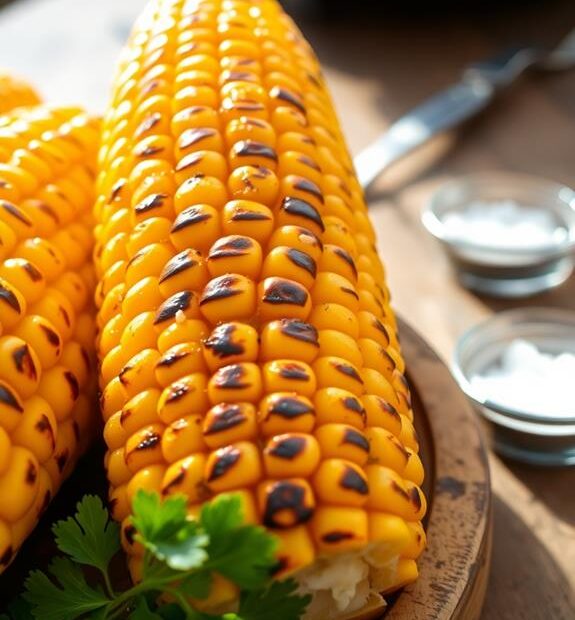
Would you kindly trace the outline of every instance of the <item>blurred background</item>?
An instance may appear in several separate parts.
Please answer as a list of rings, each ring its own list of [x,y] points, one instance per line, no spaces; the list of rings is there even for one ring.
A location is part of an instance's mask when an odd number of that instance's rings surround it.
[[[454,279],[445,254],[421,227],[420,214],[431,193],[443,182],[458,175],[487,170],[518,171],[542,176],[574,187],[575,183],[575,70],[558,73],[531,73],[503,94],[485,113],[449,135],[440,137],[377,180],[369,195],[370,208],[396,311],[424,335],[446,362],[450,362],[455,342],[464,330],[496,311],[519,304],[480,297],[461,288]],[[575,2],[571,0],[426,1],[286,0],[285,4],[315,48],[321,60],[351,151],[357,153],[390,124],[430,95],[458,80],[465,66],[519,44],[553,46],[575,26]],[[495,501],[494,558],[483,620],[573,620],[575,616],[575,476],[574,470],[543,470],[515,464],[490,455]],[[15,71],[36,84],[47,100],[82,104],[99,113],[104,109],[115,59],[145,0],[0,0],[0,66]],[[547,305],[575,310],[575,283],[573,278],[560,288],[525,302],[521,305]]]

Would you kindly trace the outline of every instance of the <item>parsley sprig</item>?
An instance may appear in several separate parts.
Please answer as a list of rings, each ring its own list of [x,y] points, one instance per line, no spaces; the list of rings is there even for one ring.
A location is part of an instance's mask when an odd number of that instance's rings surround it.
[[[133,503],[133,523],[136,530],[135,538],[144,548],[141,581],[127,590],[115,591],[110,574],[110,563],[120,550],[120,530],[97,496],[87,496],[78,503],[76,515],[54,525],[53,530],[58,548],[67,556],[54,558],[46,573],[34,569],[26,579],[24,597],[8,610],[14,620],[24,617],[32,617],[36,620],[75,620],[82,617],[97,620],[114,620],[118,618],[133,620],[264,620],[272,617],[276,620],[299,620],[310,599],[296,594],[296,584],[291,580],[276,582],[270,581],[270,571],[275,563],[276,540],[261,527],[243,524],[240,502],[237,497],[223,495],[204,505],[198,520],[190,520],[187,515],[185,497],[175,496],[162,501],[157,493],[138,491]],[[192,599],[201,600],[208,596],[214,571],[221,574],[241,588],[237,612],[220,615],[208,615],[194,607]],[[100,577],[94,579],[87,578],[86,568]]]

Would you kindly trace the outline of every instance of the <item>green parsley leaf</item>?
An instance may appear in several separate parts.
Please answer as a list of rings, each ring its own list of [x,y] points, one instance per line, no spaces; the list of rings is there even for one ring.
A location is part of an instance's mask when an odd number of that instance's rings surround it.
[[[25,582],[26,591],[23,596],[32,606],[32,613],[36,620],[74,620],[86,613],[97,610],[108,605],[110,601],[102,592],[89,586],[81,569],[66,558],[55,558],[50,565],[50,573],[57,579],[58,585],[45,574],[40,571],[32,571]]]
[[[161,606],[157,610],[157,614],[164,620],[185,620],[185,614],[178,604],[169,604]]]
[[[154,543],[168,539],[185,527],[187,522],[187,502],[185,496],[180,495],[174,496],[162,501],[158,493],[140,490],[136,493],[133,503],[133,515],[132,522],[143,542]]]
[[[151,611],[145,598],[143,597],[138,597],[136,604],[134,608],[129,617],[129,620],[162,620],[162,616],[158,615],[155,611]]]
[[[206,570],[199,570],[178,583],[178,589],[187,596],[197,599],[204,599],[208,597],[212,581],[211,573]]]
[[[77,504],[77,511],[75,515],[57,523],[52,528],[59,548],[76,562],[98,568],[101,572],[106,572],[110,561],[120,548],[119,525],[109,519],[109,514],[99,497],[87,495]]]
[[[231,580],[242,588],[251,589],[261,588],[269,580],[270,570],[275,564],[276,539],[260,526],[242,525],[241,503],[237,496],[221,495],[203,507],[200,516],[200,523],[209,537],[209,543],[207,549],[209,557],[207,564],[211,570],[215,570]]]
[[[185,571],[202,566],[208,557],[205,548],[208,543],[208,538],[199,528],[197,523],[187,519],[187,503],[185,497],[177,496],[169,498],[162,502],[157,494],[140,491],[136,495],[134,502],[134,510],[133,523],[137,530],[137,539],[159,559],[175,570]]]
[[[238,615],[241,620],[268,620],[272,618],[276,620],[299,620],[311,600],[311,596],[302,596],[295,594],[297,583],[293,580],[273,581],[267,589],[256,591],[244,591],[241,596]]]
[[[29,620],[32,616],[31,606],[23,598],[19,597],[11,602],[6,609],[6,614],[0,615],[0,620]]]

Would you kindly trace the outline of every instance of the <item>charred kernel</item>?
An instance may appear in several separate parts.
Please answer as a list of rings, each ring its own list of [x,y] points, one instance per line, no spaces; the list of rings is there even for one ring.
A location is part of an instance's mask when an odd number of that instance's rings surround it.
[[[262,435],[269,436],[289,432],[300,432],[307,433],[311,432],[315,425],[315,411],[312,402],[307,398],[294,392],[279,392],[267,395],[259,404],[258,419]]]
[[[265,363],[262,371],[263,375],[264,387],[266,393],[289,391],[296,391],[301,394],[308,397],[312,397],[316,389],[316,379],[313,371],[309,365],[300,361],[286,359],[288,360],[275,360]]]
[[[10,501],[3,501],[0,505],[0,518],[12,524],[23,517],[32,505],[36,497],[39,484],[38,474],[39,470],[39,464],[33,453],[25,448],[13,445],[10,455],[10,461],[5,473],[0,478],[0,497],[10,498]],[[16,494],[13,489],[19,489]]]
[[[364,381],[358,369],[352,364],[343,358],[333,357],[320,357],[313,363],[313,368],[316,375],[319,387],[333,387],[347,390],[359,396],[364,392]]]
[[[162,463],[163,459],[161,448],[161,441],[162,433],[164,429],[163,425],[157,424],[142,428],[131,436],[126,443],[125,454],[126,463],[128,467],[133,473],[141,469],[150,465]]]
[[[184,342],[173,346],[169,349],[155,361],[155,366],[153,370],[157,382],[164,387],[183,376],[197,372],[201,372],[205,370],[205,365],[200,344],[193,342]]]
[[[270,250],[276,247],[281,246],[290,247],[304,252],[310,255],[317,263],[321,256],[323,246],[321,240],[314,232],[302,226],[285,225],[277,228],[271,237],[269,243]]]
[[[275,530],[274,535],[279,540],[279,544],[276,554],[278,561],[272,572],[274,578],[279,579],[305,567],[311,564],[315,558],[315,551],[311,537],[305,525],[301,525],[289,529],[281,530]]]
[[[353,462],[341,459],[332,458],[323,460],[313,477],[313,486],[318,496],[323,502],[333,505],[360,507],[367,502],[369,495],[369,489],[366,476],[362,469]]]
[[[311,522],[310,529],[314,541],[321,553],[338,553],[349,550],[364,548],[368,541],[368,515],[365,510],[358,508],[323,506],[317,509]]]
[[[341,247],[331,244],[325,244],[323,253],[319,265],[320,271],[336,273],[346,278],[351,282],[355,283],[357,281],[358,273],[354,260],[350,254]]]
[[[318,210],[310,203],[298,198],[286,197],[282,201],[277,218],[277,223],[279,226],[290,225],[302,226],[307,228],[317,234],[321,234],[325,229],[322,218]]]
[[[319,350],[319,357],[338,357],[346,360],[357,367],[363,366],[363,358],[359,347],[356,341],[350,336],[338,330],[332,329],[325,329],[318,332]]]
[[[153,324],[157,325],[177,318],[178,313],[182,313],[186,318],[196,318],[198,315],[198,299],[196,294],[191,291],[181,291],[174,294],[161,304],[156,313]]]
[[[405,479],[410,481],[419,486],[421,486],[425,478],[425,473],[422,461],[417,452],[410,448],[404,448],[408,454],[408,461],[402,475]]]
[[[6,281],[19,291],[25,298],[28,303],[33,303],[41,297],[45,289],[45,280],[42,273],[33,264],[26,260],[18,258],[6,259],[2,264],[0,261],[0,277]]]
[[[243,140],[234,144],[230,151],[230,161],[232,169],[242,166],[248,165],[255,166],[265,166],[274,170],[277,162],[277,154],[273,148],[263,143],[252,140]]]
[[[269,207],[275,203],[279,191],[280,183],[275,173],[266,165],[240,165],[232,171],[228,180],[228,188],[233,198],[256,202]]]
[[[121,410],[119,422],[124,433],[130,435],[147,425],[156,424],[158,420],[156,409],[160,394],[159,390],[154,388],[149,388],[141,391],[128,400]]]
[[[267,527],[274,529],[287,529],[305,523],[311,519],[315,509],[315,500],[313,491],[306,480],[298,478],[292,478],[279,481],[267,481],[260,484],[257,491],[259,508],[262,515],[263,524]]]
[[[384,399],[375,395],[364,395],[361,399],[366,412],[367,426],[382,428],[388,430],[398,438],[402,429],[402,419],[400,415],[394,407]]]
[[[262,281],[258,287],[258,313],[261,320],[266,321],[282,318],[293,318],[303,320],[307,318],[311,309],[311,303],[308,291],[300,283],[284,278],[270,277]]]
[[[384,511],[401,517],[408,521],[419,521],[425,513],[426,505],[425,497],[418,486],[409,481],[405,481],[392,469],[376,464],[366,466],[366,474],[371,490],[367,506],[370,510]]]
[[[176,144],[177,145],[176,156],[179,158],[186,154],[187,151],[198,148],[219,151],[223,151],[223,141],[220,134],[216,129],[207,127],[201,128],[191,128],[184,131],[179,137]]]
[[[366,412],[360,399],[355,394],[344,389],[333,387],[319,389],[314,396],[314,403],[316,410],[317,420],[318,424],[324,424],[334,422],[348,424],[361,430],[365,428],[366,418]]]
[[[336,423],[329,423],[321,426],[316,430],[315,435],[320,447],[323,458],[338,458],[351,461],[361,466],[365,465],[370,455],[370,443],[367,436],[352,426],[346,424]]]
[[[25,318],[14,331],[14,335],[28,343],[36,353],[42,367],[46,369],[54,365],[58,360],[62,351],[62,341],[58,333],[50,322],[38,315],[32,315]]]
[[[276,137],[273,126],[268,122],[261,119],[252,118],[245,116],[230,121],[226,127],[225,133],[228,146],[231,147],[241,141],[250,140],[272,146],[275,146]]]
[[[160,357],[160,354],[154,349],[144,349],[139,353],[132,357],[124,367],[120,371],[118,376],[129,398],[150,387],[155,387],[156,384],[154,370],[155,365]]]
[[[224,275],[228,273],[237,273],[252,279],[257,280],[260,274],[262,262],[262,252],[260,244],[252,238],[238,235],[223,237],[214,243],[210,249],[207,256],[207,265],[211,276],[215,277]]]
[[[25,299],[19,291],[0,277],[0,322],[4,329],[9,329],[16,325],[26,313],[26,303]]]
[[[205,469],[205,476],[209,489],[214,492],[218,493],[235,489],[242,489],[256,484],[262,478],[262,468],[260,458],[260,451],[254,443],[242,441],[217,449],[208,456]]]
[[[265,278],[276,276],[290,279],[299,283],[309,289],[313,286],[317,268],[315,260],[306,252],[285,246],[279,246],[271,249],[264,261],[262,269],[262,277]]]
[[[375,369],[381,372],[388,380],[392,379],[395,368],[395,362],[383,346],[375,341],[367,338],[359,338],[358,344],[363,360],[363,365],[367,368]]]
[[[184,494],[190,503],[205,501],[209,497],[209,493],[206,487],[204,476],[206,458],[203,454],[198,453],[179,460],[170,465],[165,472],[161,484],[161,493],[163,497],[175,494]]]
[[[366,434],[370,444],[370,452],[371,462],[379,464],[388,467],[402,475],[408,463],[409,454],[398,439],[390,432],[382,428],[373,427],[367,429]]]
[[[257,364],[246,362],[242,362],[221,367],[213,374],[208,383],[208,395],[212,404],[216,404],[220,402],[257,402],[261,396],[262,390],[262,379],[260,369]]]
[[[194,413],[200,414],[209,408],[209,403],[207,395],[207,377],[202,373],[195,373],[183,377],[172,383],[163,390],[159,399],[157,407],[158,416],[165,424],[169,424],[178,419]]]
[[[205,360],[209,368],[212,372],[223,366],[233,363],[244,362],[255,362],[258,356],[258,334],[254,328],[244,323],[236,322],[219,324],[203,343],[203,348]]]
[[[274,221],[273,213],[269,208],[250,199],[243,200],[234,200],[227,203],[224,208],[222,214],[222,227],[224,233],[230,235],[234,234],[243,235],[248,235],[257,241],[261,244],[266,243],[272,232]]]
[[[244,402],[217,404],[209,410],[204,418],[202,426],[204,441],[211,448],[219,448],[239,441],[254,440],[257,434],[256,412],[254,406],[250,403]]]
[[[314,472],[320,462],[320,451],[317,441],[313,436],[305,434],[288,433],[281,435],[276,435],[269,440],[263,451],[263,458],[265,470],[268,477],[277,479],[293,477],[300,477],[307,478]]]
[[[134,211],[137,217],[142,216],[149,217],[153,211],[157,215],[161,213],[161,210],[165,203],[167,198],[167,194],[151,194],[146,197],[134,207]]]
[[[319,348],[317,330],[309,323],[295,319],[279,319],[269,323],[263,328],[261,336],[261,349],[260,356],[263,361],[270,361],[277,358],[280,351],[289,351],[292,358],[309,364],[316,358]]]
[[[357,314],[359,325],[359,335],[363,338],[368,338],[373,340],[385,348],[389,347],[390,341],[390,332],[388,327],[378,319],[376,315],[366,311],[362,311]]]
[[[219,216],[216,210],[211,206],[202,204],[191,206],[182,210],[176,218],[170,232],[170,238],[175,247],[181,251],[192,248],[202,252],[206,251],[221,234]]]
[[[312,303],[315,305],[328,304],[338,304],[347,308],[356,314],[359,309],[359,299],[357,291],[351,282],[345,278],[334,273],[324,272],[320,272],[315,279],[313,287],[311,290]]]
[[[306,108],[300,95],[293,92],[286,88],[275,86],[271,88],[269,95],[272,100],[278,100],[278,105],[282,105],[285,103],[292,105],[305,115],[306,111]]]
[[[400,400],[401,393],[397,392],[389,381],[382,374],[375,370],[370,368],[364,368],[362,372],[364,383],[365,393],[377,395],[391,403],[397,409],[399,413],[407,414],[409,410],[406,406],[405,402]]]
[[[175,421],[166,428],[162,436],[161,443],[162,454],[168,463],[172,463],[191,454],[204,451],[206,445],[203,439],[202,428],[202,417],[198,414],[181,418]]]
[[[25,409],[19,424],[13,432],[11,437],[13,445],[19,445],[28,449],[34,454],[40,463],[47,461],[52,455],[56,447],[57,422],[49,405],[43,398],[33,396],[25,402]]]
[[[177,254],[166,263],[159,277],[159,284],[160,290],[165,297],[167,297],[185,289],[196,291],[201,290],[208,280],[208,272],[203,258],[200,252],[194,249],[187,249]]]
[[[239,274],[230,274],[215,278],[208,283],[202,293],[200,300],[200,309],[205,318],[213,324],[224,321],[248,319],[255,313],[256,305],[256,293],[253,281]]]
[[[19,338],[12,336],[5,336],[0,339],[0,379],[11,385],[17,386],[18,394],[24,398],[31,396],[37,388],[40,380],[41,368],[39,359],[34,350],[24,341]]]
[[[189,177],[199,175],[214,177],[223,182],[227,179],[228,173],[228,165],[225,157],[221,154],[214,151],[201,150],[191,152],[179,160],[175,167],[176,183],[181,184],[186,181]]]
[[[78,380],[73,372],[63,365],[58,365],[43,373],[36,393],[44,398],[50,405],[59,421],[65,419],[72,411],[74,405],[80,394],[80,388]]]

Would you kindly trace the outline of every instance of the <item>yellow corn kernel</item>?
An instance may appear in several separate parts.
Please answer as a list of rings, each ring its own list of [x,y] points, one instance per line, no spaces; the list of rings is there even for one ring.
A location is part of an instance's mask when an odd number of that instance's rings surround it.
[[[365,547],[369,539],[368,532],[368,517],[366,512],[360,508],[354,508],[331,506],[322,506],[316,510],[310,527],[313,539],[319,551],[323,553],[337,553]]]

